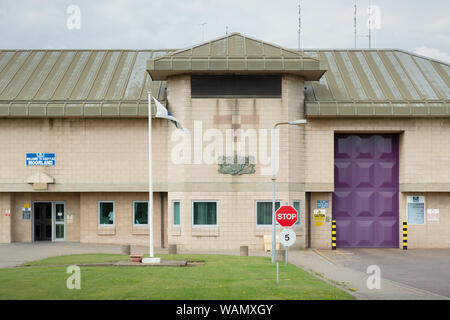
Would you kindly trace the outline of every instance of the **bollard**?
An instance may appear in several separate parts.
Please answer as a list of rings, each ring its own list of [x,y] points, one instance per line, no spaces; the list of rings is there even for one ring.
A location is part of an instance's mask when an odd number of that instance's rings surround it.
[[[240,246],[240,256],[248,256],[248,246]]]
[[[333,220],[332,223],[332,250],[336,250],[336,229],[337,231],[336,226],[336,220]]]
[[[130,255],[131,251],[131,246],[129,245],[123,245],[122,244],[121,249],[122,254],[129,255]]]
[[[405,219],[403,222],[403,250],[407,250],[407,222]]]
[[[177,254],[177,245],[175,244],[170,244],[168,247],[168,254]]]

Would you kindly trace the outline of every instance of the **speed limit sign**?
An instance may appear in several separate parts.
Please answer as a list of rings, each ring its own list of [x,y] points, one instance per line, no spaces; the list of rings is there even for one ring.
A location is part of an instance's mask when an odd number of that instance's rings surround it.
[[[280,243],[286,247],[290,246],[294,244],[296,240],[296,235],[294,231],[290,229],[283,229],[280,233],[279,237],[280,241]]]

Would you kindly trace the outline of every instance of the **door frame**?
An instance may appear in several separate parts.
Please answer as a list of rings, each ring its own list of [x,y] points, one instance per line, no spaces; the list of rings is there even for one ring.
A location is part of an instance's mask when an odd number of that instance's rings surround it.
[[[53,242],[57,242],[66,241],[66,202],[64,201],[52,201],[52,240]],[[64,211],[63,213],[64,219],[63,223],[57,223],[64,225],[64,238],[60,239],[56,239],[56,205],[58,204],[62,204],[64,207]]]
[[[66,201],[62,200],[56,200],[58,201],[50,200],[38,200],[36,201],[31,201],[32,213],[31,211],[32,233],[32,242],[36,242],[35,237],[35,218],[34,220],[35,204],[38,203],[51,203],[52,219],[51,217],[52,223],[51,222],[52,230],[52,242],[62,242],[66,241],[66,219]],[[55,224],[56,221],[55,216],[56,212],[55,211],[55,205],[58,204],[63,204],[64,206],[64,239],[55,239],[55,229],[56,231]]]

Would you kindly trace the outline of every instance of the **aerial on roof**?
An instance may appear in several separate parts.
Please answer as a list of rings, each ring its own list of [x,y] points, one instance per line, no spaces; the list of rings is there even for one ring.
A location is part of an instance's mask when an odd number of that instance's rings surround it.
[[[147,117],[147,90],[151,91],[154,96],[164,103],[166,99],[165,81],[152,80],[147,72],[148,66],[164,60],[168,69],[148,70],[153,75],[164,77],[164,72],[193,72],[182,68],[178,70],[177,59],[189,59],[193,67],[198,56],[209,67],[218,66],[216,71],[242,73],[253,66],[249,61],[260,60],[260,69],[278,66],[278,72],[290,73],[303,72],[315,72],[320,81],[305,81],[306,117],[358,116],[449,116],[450,84],[450,65],[399,50],[290,50],[237,34],[231,34],[226,37],[182,50],[0,50],[0,117],[122,117]],[[297,70],[288,70],[290,59],[302,67]],[[315,64],[321,68],[307,70],[306,66]],[[235,65],[231,62],[235,58],[242,64]],[[199,66],[194,72],[201,71]]]

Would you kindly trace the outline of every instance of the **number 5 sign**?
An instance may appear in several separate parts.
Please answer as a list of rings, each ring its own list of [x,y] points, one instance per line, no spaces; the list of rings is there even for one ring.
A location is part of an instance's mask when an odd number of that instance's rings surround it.
[[[283,229],[280,233],[279,237],[280,241],[280,243],[286,247],[292,246],[295,243],[296,239],[296,235],[294,231],[290,229]]]

